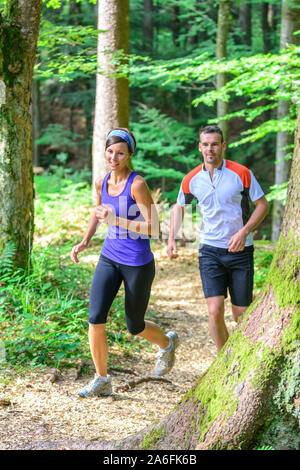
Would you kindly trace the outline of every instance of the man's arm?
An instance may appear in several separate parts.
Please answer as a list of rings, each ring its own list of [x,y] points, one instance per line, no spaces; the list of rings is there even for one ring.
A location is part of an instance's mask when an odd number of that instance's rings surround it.
[[[170,231],[169,235],[167,252],[169,257],[172,258],[177,258],[178,256],[177,252],[177,248],[175,239],[182,224],[183,219],[184,215],[184,207],[182,207],[177,203],[176,203],[173,208],[171,213],[170,224]]]
[[[228,244],[229,246],[228,252],[234,252],[241,251],[244,249],[246,238],[264,219],[268,213],[269,209],[269,204],[264,196],[253,202],[256,207],[254,211],[249,219],[247,223],[240,231],[233,235],[231,239]]]

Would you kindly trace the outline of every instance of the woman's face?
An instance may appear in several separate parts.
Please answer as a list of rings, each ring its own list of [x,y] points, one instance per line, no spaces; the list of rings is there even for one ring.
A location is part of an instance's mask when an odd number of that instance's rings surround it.
[[[127,144],[122,142],[123,143],[118,143],[110,145],[106,150],[106,153],[105,153],[107,161],[109,168],[113,171],[119,171],[125,169],[125,167],[127,167],[128,160],[130,159],[130,155]]]

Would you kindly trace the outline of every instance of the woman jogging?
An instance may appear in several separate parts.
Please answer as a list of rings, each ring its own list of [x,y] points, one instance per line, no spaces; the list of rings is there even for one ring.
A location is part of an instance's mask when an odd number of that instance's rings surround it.
[[[89,315],[89,344],[96,371],[94,379],[77,394],[82,397],[108,395],[112,393],[111,377],[107,373],[107,365],[108,347],[105,326],[110,307],[123,281],[125,289],[125,318],[129,332],[159,346],[158,358],[155,369],[156,375],[164,375],[170,371],[175,361],[175,350],[179,342],[177,334],[171,331],[165,335],[160,327],[152,322],[144,320],[155,272],[154,258],[150,248],[149,236],[158,234],[158,216],[148,188],[143,178],[129,168],[129,163],[136,146],[135,138],[129,130],[124,128],[116,128],[107,135],[105,155],[110,171],[107,175],[96,182],[97,206],[93,213],[86,233],[82,241],[72,249],[71,258],[75,263],[79,263],[78,254],[88,247],[88,243],[95,233],[99,222],[108,224],[108,231],[94,275],[90,292]]]

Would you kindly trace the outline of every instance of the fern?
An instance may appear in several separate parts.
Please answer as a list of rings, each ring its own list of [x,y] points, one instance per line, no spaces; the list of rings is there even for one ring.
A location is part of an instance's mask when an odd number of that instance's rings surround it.
[[[17,248],[13,242],[8,242],[7,244],[0,255],[0,276],[11,274],[14,270],[14,260]]]

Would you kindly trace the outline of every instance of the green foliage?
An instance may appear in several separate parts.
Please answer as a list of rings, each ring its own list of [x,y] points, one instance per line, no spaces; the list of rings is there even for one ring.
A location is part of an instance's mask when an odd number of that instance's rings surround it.
[[[136,152],[134,156],[134,166],[135,170],[142,172],[144,176],[153,186],[157,186],[157,179],[165,178],[168,179],[168,191],[163,191],[163,197],[168,197],[173,188],[178,191],[179,183],[185,174],[183,170],[188,171],[198,164],[198,156],[194,149],[197,139],[197,135],[194,130],[189,127],[183,125],[154,108],[139,108],[136,120],[130,124],[138,143]]]
[[[53,124],[49,124],[45,129],[41,131],[41,137],[34,142],[38,145],[52,146],[50,147],[54,149],[66,148],[75,149],[77,145],[75,140],[81,136],[66,129],[63,125],[58,123]]]
[[[284,182],[286,183],[276,184],[278,185],[272,185],[270,188],[270,192],[266,197],[266,198],[269,202],[273,200],[282,201],[283,205],[285,205],[287,194],[288,182]]]
[[[45,5],[49,8],[57,9],[60,8],[63,3],[67,4],[70,3],[71,0],[42,0]],[[97,3],[97,0],[89,0],[90,3],[95,4]],[[78,3],[84,0],[76,0],[77,4]]]
[[[55,25],[49,21],[43,20],[41,27],[41,31],[38,44],[41,60],[37,63],[35,70],[36,76],[40,79],[52,78],[57,76],[61,82],[68,82],[87,75],[97,73],[97,37],[99,32],[91,25]]]
[[[12,364],[35,365],[64,365],[81,357],[90,357],[87,335],[88,320],[88,298],[93,273],[99,254],[101,243],[96,237],[88,254],[93,254],[96,260],[93,264],[82,261],[78,266],[69,259],[72,246],[78,241],[88,223],[89,209],[91,205],[91,186],[81,179],[86,174],[78,173],[66,173],[62,166],[35,177],[37,199],[36,204],[36,221],[35,242],[31,262],[32,268],[30,273],[12,267],[15,248],[12,244],[8,244],[0,256],[0,334],[6,350],[6,360]],[[107,331],[109,345],[116,344],[122,347],[124,353],[140,349],[141,343],[131,338],[126,327],[124,313],[124,296],[122,290],[112,305]]]
[[[262,446],[261,446],[254,450],[263,450],[261,451],[269,450],[273,450],[275,449],[271,446],[266,445]]]
[[[276,107],[279,100],[290,100],[295,103],[290,107],[290,115],[280,120],[269,120],[254,129],[250,129],[242,133],[245,137],[231,146],[235,146],[254,141],[270,133],[280,131],[293,132],[295,128],[297,107],[299,100],[298,96],[300,79],[300,68],[299,47],[293,45],[280,54],[266,55],[260,54],[255,56],[223,61],[208,58],[208,54],[204,53],[196,57],[188,57],[171,61],[155,62],[151,64],[138,66],[133,69],[132,80],[141,86],[146,77],[151,84],[168,88],[173,85],[179,86],[184,83],[196,87],[206,82],[212,85],[216,74],[224,72],[228,73],[230,77],[225,86],[218,90],[214,89],[206,91],[193,101],[194,107],[203,102],[206,106],[213,106],[217,100],[228,101],[234,97],[242,96],[248,99],[247,106],[228,115],[227,120],[236,117],[243,117],[246,121],[251,122],[263,113]],[[263,106],[260,104],[263,98],[268,103]]]
[[[267,276],[273,257],[273,249],[267,248],[269,247],[264,248],[264,243],[255,247],[254,268],[254,295],[259,294],[261,290]],[[266,244],[269,242],[265,242]]]
[[[14,267],[14,262],[13,262],[16,251],[16,247],[14,243],[12,242],[8,242],[1,253],[0,258],[0,275],[10,275],[13,273]]]
[[[299,341],[294,342],[294,352],[290,354],[288,360],[281,364],[281,370],[280,379],[276,388],[276,392],[274,396],[270,397],[269,410],[266,420],[263,427],[255,437],[256,446],[254,450],[275,450],[298,449],[299,441],[299,422],[300,416],[299,405],[297,401],[297,397],[299,393],[299,366],[300,362],[299,351]]]

